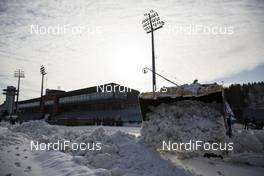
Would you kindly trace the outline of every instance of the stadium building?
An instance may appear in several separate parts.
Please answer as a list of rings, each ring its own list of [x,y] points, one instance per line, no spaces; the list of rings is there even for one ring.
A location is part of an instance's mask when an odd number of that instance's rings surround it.
[[[139,91],[125,87],[115,83],[110,83],[102,85],[90,87],[71,91],[53,90],[47,89],[45,95],[41,98],[37,98],[21,101],[19,103],[19,120],[23,121],[34,120],[44,118],[50,122],[50,123],[68,125],[122,125],[125,123],[141,123],[141,117],[138,99]]]

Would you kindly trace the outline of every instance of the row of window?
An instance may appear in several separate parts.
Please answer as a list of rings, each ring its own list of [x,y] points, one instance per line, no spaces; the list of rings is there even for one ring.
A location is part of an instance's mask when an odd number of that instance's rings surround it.
[[[30,102],[32,103],[19,104],[19,108],[24,108],[31,107],[35,107],[40,106],[40,102]]]
[[[108,99],[113,98],[114,94],[113,92],[100,92],[96,93],[84,94],[67,97],[64,97],[59,99],[59,103],[62,104],[77,102],[81,102],[85,101],[96,100]],[[115,93],[115,97],[117,98],[121,98],[125,99],[126,98],[126,94],[124,93]]]
[[[114,95],[116,97],[114,98],[125,99],[126,99],[127,95],[126,93],[121,93],[115,92],[117,93],[109,92],[100,92],[96,93],[84,94],[72,96],[60,98],[59,100],[59,104],[64,104],[76,102],[90,101],[91,100],[108,99],[113,98]],[[40,102],[32,102],[30,103],[20,104],[19,107],[22,108],[33,107],[40,106]],[[54,100],[47,100],[49,101],[45,101],[45,105],[52,105],[54,104]]]
[[[49,101],[45,101],[45,105],[53,105],[54,104],[54,100],[47,100]]]

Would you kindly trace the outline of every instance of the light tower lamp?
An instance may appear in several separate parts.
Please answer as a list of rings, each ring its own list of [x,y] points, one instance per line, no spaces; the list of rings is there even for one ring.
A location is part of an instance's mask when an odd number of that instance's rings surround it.
[[[18,112],[18,107],[19,109],[18,105],[20,90],[20,80],[21,78],[25,78],[25,75],[23,70],[19,69],[15,71],[14,72],[14,77],[17,78],[18,78],[18,83],[16,93],[16,112]]]

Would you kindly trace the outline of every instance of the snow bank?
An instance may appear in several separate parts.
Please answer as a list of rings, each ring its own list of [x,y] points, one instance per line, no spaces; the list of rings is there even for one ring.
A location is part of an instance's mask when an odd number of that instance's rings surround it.
[[[76,139],[76,142],[102,142],[102,149],[99,151],[72,151],[73,156],[81,156],[85,158],[85,160],[79,160],[83,164],[92,166],[96,168],[103,168],[111,171],[112,175],[134,176],[138,175],[151,176],[161,176],[159,175],[174,176],[176,172],[178,176],[179,175],[189,175],[186,171],[178,167],[174,166],[169,162],[164,160],[155,152],[151,150],[134,136],[120,131],[108,136],[103,128],[98,128],[91,134],[83,135]]]
[[[46,121],[38,120],[34,120],[36,121],[31,121],[20,124],[22,125],[16,124],[11,130],[14,132],[18,132],[23,133],[40,142],[44,142],[49,140],[50,137],[55,135],[58,134],[58,129],[56,126],[52,126],[45,122]]]
[[[149,146],[159,146],[159,140],[167,139],[185,141],[192,139],[208,141],[221,141],[225,140],[224,127],[223,121],[220,113],[203,103],[185,101],[172,106],[162,105],[154,109],[149,115],[155,118],[150,121],[143,124],[142,137],[139,138],[134,135],[119,131],[110,133],[102,127],[96,128],[85,127],[75,128],[64,128],[56,126],[52,126],[43,121],[33,121],[10,127],[0,127],[0,148],[7,143],[14,145],[29,144],[27,137],[36,140],[43,140],[43,142],[51,142],[59,139],[63,139],[78,143],[82,142],[87,143],[98,142],[102,143],[102,149],[99,151],[80,151],[68,150],[64,152],[56,151],[39,151],[35,152],[34,162],[39,163],[47,175],[54,175],[52,171],[56,171],[56,175],[68,175],[113,176],[136,176],[140,175],[149,176],[158,176],[162,175],[171,176],[176,176],[191,175],[190,172],[176,164],[161,157],[158,153],[147,146],[145,140]],[[258,157],[261,155],[252,155],[240,154],[227,158],[226,161],[263,167],[263,157]],[[250,143],[252,137],[259,142],[257,145],[262,144],[263,134],[261,131],[253,131],[253,137],[250,131],[245,132],[241,131],[236,139],[240,141],[242,137],[249,139]],[[190,156],[189,154],[181,153],[183,157]]]
[[[48,171],[51,170],[56,170],[56,175],[61,176],[65,175],[74,176],[111,176],[111,172],[108,170],[99,168],[97,169],[93,169],[85,166],[77,162],[75,161],[77,161],[76,157],[71,156],[71,155],[56,151],[51,151],[49,152],[39,152],[39,156],[38,154],[35,159],[39,162],[41,163],[41,167]],[[50,175],[52,174],[48,174],[46,175]]]
[[[12,125],[7,121],[1,121],[0,123],[0,127],[10,128]]]
[[[256,166],[264,167],[264,156],[263,152],[262,154],[257,153],[259,154],[249,153],[243,153],[241,154],[235,154],[226,159],[226,161],[236,163],[245,164],[249,165]]]
[[[151,119],[149,121],[143,122],[141,133],[142,137],[147,144],[157,149],[161,149],[162,145],[162,141],[183,142],[188,142],[191,140],[209,142],[224,142],[226,139],[224,121],[223,116],[216,109],[205,103],[196,101],[191,101],[187,100],[185,101],[176,102],[173,104],[162,104],[157,107],[151,107],[152,112],[147,114],[147,119]],[[191,152],[181,151],[177,151],[178,157],[187,157],[199,154],[203,151]]]
[[[48,170],[58,170],[59,174],[57,175],[81,175],[102,176],[106,176],[110,175],[115,176],[137,176],[141,175],[148,176],[158,176],[162,175],[171,176],[180,176],[191,175],[189,172],[178,166],[173,165],[170,161],[165,160],[156,152],[145,145],[142,140],[133,135],[118,131],[112,134],[108,134],[103,127],[97,128],[92,132],[89,130],[80,131],[66,130],[67,131],[62,130],[57,126],[52,126],[43,121],[31,121],[15,126],[11,129],[13,134],[23,134],[35,140],[42,140],[42,142],[50,142],[63,139],[78,143],[91,143],[100,142],[102,149],[98,151],[83,150],[85,151],[77,150],[77,151],[69,149],[63,152],[57,151],[40,151],[36,152],[37,161],[41,163],[42,167]]]
[[[0,127],[0,149],[2,149],[4,147],[8,147],[12,145],[17,145],[22,143],[23,141],[23,139],[19,138],[18,135],[14,134],[5,127]]]
[[[234,144],[234,149],[233,153],[243,153],[247,152],[256,153],[264,153],[264,131],[262,130],[234,130],[232,138],[229,140],[232,141]]]

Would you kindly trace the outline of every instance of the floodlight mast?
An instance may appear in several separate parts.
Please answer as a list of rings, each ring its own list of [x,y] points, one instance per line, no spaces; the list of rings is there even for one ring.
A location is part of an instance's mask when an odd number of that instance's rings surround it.
[[[154,31],[163,27],[164,23],[165,22],[160,21],[160,19],[158,13],[153,11],[154,10],[150,10],[150,12],[143,15],[146,17],[142,22],[144,30],[148,33],[151,33],[152,52],[152,83],[153,95],[156,91],[156,78],[155,57],[154,40]]]
[[[45,68],[42,64],[40,68],[40,70],[41,76],[42,74],[41,88],[41,95],[40,106],[41,108],[42,102],[43,97],[42,99],[43,96],[43,89],[44,79],[44,75],[48,74],[47,73],[45,70]]]
[[[152,65],[153,75],[152,73],[153,81],[153,92],[157,91],[156,90],[156,78],[155,71],[156,73],[155,69],[156,71],[155,66],[155,58],[154,43],[154,34],[153,27],[151,19],[150,14],[148,14],[151,28],[151,34],[152,50]]]
[[[16,93],[16,105],[15,103],[16,107],[16,112],[18,112],[18,107],[19,109],[18,104],[19,99],[20,87],[20,80],[21,78],[25,78],[25,75],[23,70],[19,69],[14,72],[14,77],[17,78],[18,78],[18,83]]]

